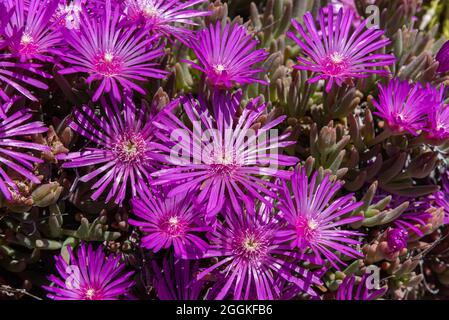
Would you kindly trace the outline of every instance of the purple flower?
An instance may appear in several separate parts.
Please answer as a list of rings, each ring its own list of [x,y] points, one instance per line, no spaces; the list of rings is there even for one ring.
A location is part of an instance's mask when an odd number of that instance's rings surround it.
[[[392,228],[387,231],[387,242],[390,253],[395,253],[400,251],[405,248],[407,248],[408,236],[408,231],[403,228]]]
[[[331,201],[332,197],[341,189],[342,183],[338,181],[332,182],[329,175],[324,176],[321,182],[317,181],[318,171],[313,174],[310,183],[304,168],[297,168],[291,178],[291,188],[293,192],[293,198],[285,180],[281,192],[279,208],[288,225],[282,235],[290,242],[292,246],[296,246],[303,250],[310,248],[320,261],[323,255],[334,267],[339,268],[337,263],[345,264],[333,251],[339,252],[353,258],[362,257],[361,253],[349,246],[361,243],[351,237],[362,236],[359,232],[347,230],[341,230],[340,227],[361,220],[361,216],[347,217],[343,216],[362,205],[361,201],[354,203],[350,194]]]
[[[32,77],[27,76],[26,74],[31,73],[35,76],[36,75],[47,78],[51,78],[51,76],[37,69],[41,68],[41,64],[31,63],[21,63],[14,60],[16,56],[10,53],[0,53],[0,101],[3,100],[10,103],[14,100],[10,98],[6,89],[8,86],[16,90],[29,99],[37,102],[37,98],[27,89],[22,85],[27,84],[37,88],[46,89],[49,87],[42,82]],[[0,12],[3,12],[0,16],[0,50],[7,48],[18,35],[16,30],[15,37],[6,37],[6,29],[14,12],[14,7],[7,8],[4,3],[0,3]],[[0,108],[0,112],[4,112],[4,108]],[[0,116],[4,118],[4,114]]]
[[[302,50],[301,56],[297,57],[299,64],[293,67],[300,70],[313,71],[317,75],[307,81],[314,83],[322,79],[327,80],[326,91],[329,92],[335,81],[339,87],[346,81],[356,78],[363,78],[372,74],[389,75],[383,68],[394,63],[395,59],[393,55],[387,54],[375,54],[374,52],[383,48],[390,43],[390,39],[382,38],[384,32],[378,29],[370,28],[365,29],[368,20],[366,19],[360,23],[353,32],[350,32],[355,12],[351,10],[340,9],[335,20],[332,4],[327,7],[320,9],[318,21],[319,26],[315,25],[312,15],[309,11],[304,16],[304,23],[306,30],[296,20],[292,20],[293,25],[302,38],[297,37],[292,31],[286,35],[296,42]]]
[[[116,300],[121,296],[127,294],[129,289],[135,284],[130,278],[134,272],[123,272],[125,268],[124,264],[120,262],[120,256],[111,256],[106,257],[101,246],[97,250],[93,250],[90,244],[86,251],[86,246],[82,244],[75,255],[70,246],[67,247],[70,255],[70,260],[68,264],[61,255],[55,256],[56,266],[59,276],[52,275],[47,278],[54,284],[50,286],[43,286],[43,288],[49,292],[47,296],[54,300]]]
[[[54,14],[54,19],[62,26],[68,29],[74,29],[79,30],[81,21],[80,19],[82,11],[82,7],[85,1],[83,0],[74,0],[69,2],[68,4],[66,0],[61,0],[58,5]]]
[[[0,163],[3,167],[0,167],[0,190],[6,199],[12,200],[12,192],[19,192],[17,186],[9,175],[9,173],[14,172],[36,184],[40,184],[40,181],[33,172],[35,164],[43,163],[43,160],[27,153],[33,151],[50,151],[49,147],[40,144],[24,141],[25,136],[46,132],[48,130],[41,121],[29,121],[33,116],[29,109],[23,109],[8,115],[4,114],[4,118],[0,116]]]
[[[87,84],[98,80],[100,83],[92,99],[96,102],[104,92],[111,93],[117,101],[121,99],[121,92],[119,85],[128,91],[134,90],[145,95],[145,90],[134,82],[136,81],[145,81],[149,78],[164,78],[168,72],[155,68],[156,62],[151,62],[165,53],[159,48],[153,50],[149,49],[153,40],[147,37],[147,29],[134,26],[123,28],[118,25],[120,14],[119,5],[115,5],[114,10],[111,9],[111,4],[108,0],[102,15],[99,19],[90,15],[85,11],[81,12],[80,30],[68,29],[62,29],[66,41],[74,49],[63,52],[62,59],[72,65],[59,71],[60,74],[83,73],[88,73]]]
[[[144,104],[141,108],[137,108],[129,97],[125,97],[123,108],[119,108],[117,102],[107,103],[105,98],[101,98],[101,115],[98,115],[94,109],[85,105],[76,109],[73,114],[73,120],[69,120],[69,126],[76,132],[83,136],[95,146],[87,147],[78,152],[58,155],[58,159],[67,161],[63,164],[63,168],[75,168],[95,165],[96,169],[79,178],[83,182],[87,182],[97,178],[97,180],[91,188],[96,191],[90,196],[95,200],[108,190],[105,203],[113,199],[115,203],[120,204],[124,201],[127,191],[131,191],[132,197],[136,196],[136,188],[147,182],[156,165],[161,159],[157,150],[164,150],[165,146],[158,143],[157,134],[155,124],[162,113],[156,115],[146,114]]]
[[[448,71],[449,71],[449,41],[448,41],[444,43],[444,44],[437,54],[435,58],[438,62],[439,63],[438,72],[444,73]]]
[[[427,122],[426,135],[428,139],[436,140],[438,142],[449,138],[449,105],[444,102],[445,98],[445,93],[446,89],[443,85],[438,89],[428,84],[426,90],[428,94],[426,101],[428,105],[428,113]]]
[[[215,231],[208,234],[211,245],[204,257],[219,258],[217,262],[199,273],[197,279],[201,279],[213,272],[218,272],[217,277],[223,277],[223,281],[217,281],[210,291],[214,293],[213,298],[217,300],[228,298],[238,300],[242,299],[246,300],[250,299],[273,300],[282,295],[283,279],[295,285],[304,293],[314,296],[316,295],[311,286],[315,284],[320,284],[319,278],[311,271],[299,265],[305,262],[315,262],[315,258],[292,249],[282,238],[282,225],[277,217],[271,216],[264,203],[256,213],[253,204],[248,204],[245,214],[238,213],[232,210],[232,206],[226,206],[224,219],[217,223]]]
[[[192,32],[188,29],[178,25],[193,26],[198,25],[191,19],[198,17],[210,15],[212,11],[202,11],[190,8],[198,4],[206,2],[208,0],[188,0],[184,1],[174,0],[124,0],[124,10],[127,18],[136,23],[143,22],[147,25],[152,33],[160,34],[166,37],[174,37],[183,42],[192,37]]]
[[[142,239],[142,246],[157,252],[161,249],[167,249],[173,246],[175,256],[178,258],[188,259],[197,258],[203,254],[207,247],[207,243],[199,237],[198,233],[210,230],[201,220],[204,215],[201,207],[195,203],[195,195],[191,193],[185,193],[169,198],[165,196],[165,190],[159,194],[152,192],[144,185],[141,185],[142,190],[138,190],[139,197],[131,200],[133,213],[142,220],[129,219],[131,225],[138,226],[145,235]]]
[[[390,202],[385,209],[392,209],[397,207],[404,203],[404,202],[409,201],[410,203],[406,210],[397,218],[393,221],[393,225],[397,228],[405,229],[410,237],[412,232],[417,234],[420,237],[424,236],[423,231],[422,233],[421,228],[427,225],[428,221],[432,218],[432,214],[427,211],[431,207],[430,202],[430,198],[422,198],[424,199],[412,198],[395,195],[391,195],[392,197]],[[390,195],[390,194],[383,191],[380,191],[374,198],[373,202],[377,202],[381,200]]]
[[[355,27],[359,26],[362,21],[362,17],[358,14],[357,8],[355,3],[354,0],[331,0],[331,3],[335,11],[333,12],[337,12],[342,8],[345,10],[351,10],[355,13],[354,14],[352,21],[352,25]]]
[[[400,217],[395,220],[394,223],[396,226],[401,227],[407,230],[410,230],[417,234],[420,238],[425,235],[423,233],[420,228],[426,226],[429,221],[432,217],[432,214],[426,211],[430,206],[429,202],[425,200],[409,199],[411,202],[409,206],[404,213],[402,213]],[[396,203],[398,203],[401,201],[397,198]],[[402,202],[405,200],[402,198]]]
[[[402,81],[396,78],[391,80],[386,87],[379,83],[379,101],[373,100],[373,104],[378,110],[374,113],[386,121],[391,131],[397,134],[409,133],[415,135],[419,134],[416,132],[424,129],[426,125],[426,115],[429,111],[428,92],[419,84],[411,84],[406,80]]]
[[[165,161],[175,166],[154,173],[153,185],[174,185],[168,196],[172,196],[193,189],[198,190],[198,202],[206,202],[206,221],[210,223],[223,206],[226,199],[230,200],[235,210],[241,211],[241,200],[247,200],[251,198],[257,198],[267,204],[271,203],[263,196],[276,197],[275,191],[276,185],[268,179],[259,176],[286,178],[291,173],[277,168],[281,166],[289,166],[297,163],[297,158],[279,154],[278,149],[293,144],[293,141],[284,141],[289,134],[278,136],[268,132],[284,120],[285,116],[269,120],[257,130],[251,128],[256,125],[258,117],[263,116],[267,105],[259,103],[259,99],[253,99],[246,106],[238,120],[234,121],[232,116],[239,105],[242,92],[238,92],[236,96],[215,96],[213,104],[216,116],[215,120],[211,116],[204,102],[199,103],[192,98],[184,98],[179,101],[175,101],[171,106],[177,106],[180,102],[187,116],[193,124],[193,129],[188,128],[176,115],[170,114],[170,119],[167,124],[168,128],[179,127],[177,131],[167,130],[166,134],[178,142]],[[177,156],[180,151],[183,157]]]
[[[20,0],[6,0],[5,2],[8,9],[13,9],[13,13],[4,31],[5,37],[9,38],[9,42],[8,46],[12,54],[19,57],[22,62],[33,59],[55,62],[53,55],[57,53],[55,49],[61,42],[62,38],[60,32],[49,23],[58,5],[59,0],[32,0],[28,1]]]
[[[366,274],[362,278],[355,289],[356,280],[356,276],[352,275],[353,276],[346,276],[345,278],[338,288],[336,300],[375,300],[381,297],[386,293],[387,289],[386,287],[378,289],[370,290],[367,285],[368,280]]]
[[[200,300],[201,296],[200,295],[205,281],[194,279],[199,270],[199,261],[172,259],[164,257],[161,268],[153,259],[152,264],[152,269],[154,277],[153,281],[153,285],[156,291],[158,298],[162,300]]]
[[[253,68],[255,64],[265,60],[268,53],[263,49],[254,50],[257,45],[257,41],[252,39],[244,26],[226,24],[223,31],[220,22],[217,22],[215,26],[211,25],[207,28],[197,32],[196,38],[192,40],[190,44],[198,60],[198,64],[191,61],[185,61],[191,64],[193,68],[197,69],[204,73],[207,80],[211,85],[217,87],[230,88],[237,84],[241,85],[248,84],[257,83],[267,84],[267,82],[257,78],[257,74],[264,70],[260,68]]]
[[[441,177],[441,185],[443,190],[442,191],[438,191],[434,196],[435,200],[437,206],[442,207],[444,210],[444,219],[443,223],[448,225],[449,221],[449,179],[448,174],[446,171]]]

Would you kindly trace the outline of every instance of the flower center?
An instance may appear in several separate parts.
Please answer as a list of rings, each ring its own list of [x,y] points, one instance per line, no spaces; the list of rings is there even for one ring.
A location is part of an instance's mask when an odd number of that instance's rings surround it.
[[[145,16],[145,17],[150,18],[157,17],[159,14],[159,10],[156,8],[151,4],[145,4],[143,8],[143,12]]]
[[[27,55],[33,54],[37,53],[38,49],[38,45],[35,42],[33,37],[28,33],[24,32],[21,37],[20,42],[18,47],[18,51],[20,54]]]
[[[297,222],[296,225],[296,230],[298,237],[308,241],[312,240],[317,234],[317,229],[319,226],[319,224],[316,220],[312,219],[308,219],[304,217],[300,217]]]
[[[21,38],[21,43],[22,45],[26,45],[30,44],[33,40],[33,39],[30,34],[24,33]]]
[[[214,175],[229,176],[233,174],[237,166],[233,165],[214,164],[213,164],[211,165],[210,166],[211,170]]]
[[[139,134],[133,133],[128,133],[119,138],[115,144],[112,150],[118,159],[123,163],[129,164],[138,162],[143,161],[145,155],[146,147],[146,142],[143,137]]]
[[[223,72],[224,71],[226,70],[225,66],[222,64],[216,64],[218,65],[214,65],[213,67],[216,74],[221,75]]]
[[[338,53],[333,53],[330,57],[332,62],[335,64],[341,64],[343,61],[343,57]]]
[[[323,69],[325,73],[331,75],[335,76],[340,75],[345,72],[348,66],[348,65],[344,56],[337,52],[335,52],[323,59],[322,64]]]
[[[166,219],[161,222],[161,229],[170,237],[179,237],[184,236],[187,225],[188,224],[179,217],[175,215],[173,215]]]
[[[269,244],[269,240],[267,236],[261,231],[253,230],[247,230],[243,232],[233,240],[233,248],[234,254],[241,258],[245,262],[257,265],[261,264],[263,259],[267,254]]]
[[[234,151],[219,150],[219,152],[212,152],[210,167],[213,174],[220,175],[225,175],[229,176],[234,172],[237,167],[236,155]]]
[[[104,53],[97,55],[94,60],[94,64],[96,72],[104,76],[108,77],[112,77],[117,75],[121,72],[123,65],[122,60],[109,51],[104,52]]]
[[[408,121],[407,116],[401,113],[394,113],[396,114],[392,114],[392,119],[389,121],[388,122],[389,126],[394,130],[398,131],[402,131],[404,127],[405,127],[408,125]]]
[[[246,251],[251,252],[258,250],[259,246],[260,248],[260,243],[253,237],[249,236],[251,237],[247,237],[244,241],[243,246]]]
[[[444,133],[444,132],[448,131],[449,127],[448,129],[448,124],[439,122],[436,127],[436,131],[440,133]]]
[[[102,300],[102,296],[100,291],[90,287],[84,291],[84,296],[85,300]]]

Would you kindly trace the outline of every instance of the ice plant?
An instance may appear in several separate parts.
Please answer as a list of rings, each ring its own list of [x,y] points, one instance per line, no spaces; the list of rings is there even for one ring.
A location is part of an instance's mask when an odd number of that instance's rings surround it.
[[[174,37],[186,43],[192,36],[192,31],[188,27],[197,25],[192,18],[210,15],[211,11],[204,11],[191,8],[196,5],[206,2],[206,0],[185,0],[181,1],[177,0],[125,0],[123,5],[125,13],[128,19],[135,23],[145,23],[153,34],[159,34],[168,38]]]
[[[321,283],[319,278],[311,271],[300,266],[300,262],[315,262],[314,258],[293,249],[287,244],[283,244],[282,225],[275,216],[270,216],[270,211],[264,204],[256,212],[249,202],[245,214],[235,212],[231,206],[226,206],[225,218],[218,223],[214,232],[209,233],[208,237],[211,245],[204,257],[217,257],[218,261],[203,270],[198,274],[197,279],[201,279],[213,272],[218,272],[217,278],[221,276],[223,280],[217,281],[211,289],[214,294],[214,299],[219,300],[227,298],[238,300],[259,299],[270,300],[278,298],[282,293],[282,280],[286,280],[295,285],[303,292],[313,296],[317,295],[310,286]]]
[[[164,54],[162,48],[151,48],[153,40],[147,37],[147,30],[136,26],[126,27],[119,26],[121,12],[118,4],[112,7],[111,2],[108,0],[100,18],[83,10],[80,17],[80,30],[68,29],[62,29],[66,41],[72,50],[65,50],[61,58],[71,65],[59,71],[60,74],[88,73],[87,83],[99,82],[92,99],[96,102],[103,93],[110,93],[119,101],[122,96],[122,91],[136,91],[145,95],[144,89],[134,81],[146,81],[150,78],[163,79],[168,72],[156,68],[157,63],[153,61]]]
[[[199,271],[199,261],[186,260],[176,259],[177,258],[171,259],[166,256],[162,262],[162,266],[159,266],[153,259],[152,264],[152,272],[154,276],[153,285],[156,289],[157,294],[159,299],[164,300],[198,300],[202,298],[201,294],[205,281],[195,279],[196,275]]]
[[[131,200],[133,210],[132,211],[139,219],[129,219],[129,223],[140,228],[144,235],[141,240],[143,247],[157,252],[162,249],[174,248],[174,255],[178,258],[187,259],[198,258],[203,254],[207,247],[207,243],[200,238],[202,232],[210,230],[201,220],[204,216],[201,205],[195,203],[195,194],[191,193],[185,193],[172,197],[166,197],[167,189],[160,192],[152,192],[144,185],[142,185],[142,190],[138,190],[138,197]]]
[[[341,227],[361,220],[359,216],[344,217],[344,215],[359,207],[362,203],[353,201],[353,195],[349,194],[333,200],[332,198],[341,188],[343,184],[339,181],[332,181],[329,175],[325,175],[321,182],[317,181],[318,172],[314,173],[310,181],[304,168],[297,168],[291,178],[291,184],[292,194],[285,180],[282,185],[279,209],[287,224],[286,230],[282,233],[286,239],[293,247],[297,247],[303,250],[310,248],[315,255],[322,261],[323,256],[336,268],[345,263],[336,255],[335,251],[353,258],[362,256],[360,252],[352,247],[361,243],[355,237],[362,236],[361,232],[350,230],[342,230]]]
[[[37,99],[29,90],[24,87],[24,83],[38,88],[45,89],[49,87],[35,77],[31,77],[26,74],[32,74],[47,78],[51,76],[39,70],[41,66],[40,64],[32,63],[25,63],[17,62],[14,55],[10,53],[2,53],[0,52],[0,104],[2,100],[11,103],[12,99],[9,92],[8,87],[14,89],[33,101],[37,101]],[[18,31],[16,30],[13,37],[6,37],[6,30],[11,18],[14,13],[14,7],[7,8],[4,3],[0,3],[0,25],[0,50],[8,49],[7,48],[13,42],[11,41],[19,36]],[[4,119],[4,108],[0,108],[0,116]]]
[[[444,44],[441,48],[437,54],[435,58],[438,62],[439,63],[438,70],[439,72],[444,73],[448,71],[449,71],[449,41],[448,41],[444,43]]]
[[[374,53],[389,44],[391,40],[381,37],[385,34],[381,29],[366,28],[368,20],[363,20],[351,33],[351,26],[354,19],[354,10],[340,8],[335,19],[332,5],[319,10],[318,25],[315,24],[311,13],[307,11],[304,16],[304,28],[297,20],[292,20],[292,24],[301,37],[292,32],[286,34],[297,43],[301,50],[301,54],[298,58],[298,65],[293,66],[297,69],[311,71],[315,75],[307,81],[313,83],[322,80],[327,81],[325,90],[329,93],[335,82],[339,87],[345,82],[375,74],[383,76],[389,74],[384,68],[394,63],[395,59],[393,55],[388,54]]]
[[[5,0],[7,8],[13,8],[13,13],[5,30],[5,37],[9,38],[9,49],[12,54],[20,58],[21,62],[33,59],[34,60],[48,61],[55,62],[54,56],[57,52],[56,47],[60,45],[62,37],[58,29],[53,27],[53,25],[50,21],[58,5],[59,0],[32,0],[28,1],[20,0]]]
[[[404,197],[400,197],[394,196],[391,205],[397,204],[406,200],[410,200],[409,206],[404,213],[403,213],[394,221],[394,225],[415,233],[420,237],[424,236],[423,232],[421,231],[421,227],[424,227],[432,217],[431,213],[427,211],[430,207],[429,200],[407,199],[402,198]]]
[[[385,86],[379,83],[379,95],[378,100],[373,100],[373,104],[377,110],[374,114],[385,120],[391,132],[399,134],[409,133],[413,135],[417,135],[419,131],[424,129],[426,125],[426,114],[433,108],[429,106],[429,101],[428,92],[419,84],[411,84],[406,80],[402,81],[395,78]]]
[[[215,87],[230,88],[237,84],[242,85],[256,83],[267,84],[266,80],[259,80],[258,75],[263,69],[254,67],[254,65],[265,60],[268,54],[264,49],[255,49],[257,45],[257,41],[253,39],[244,26],[227,24],[222,29],[220,21],[214,25],[197,32],[196,37],[189,43],[198,59],[198,63],[191,61],[187,61],[192,67],[201,71],[205,76],[208,83]]]
[[[5,114],[5,117],[0,117],[0,191],[6,199],[12,200],[12,192],[18,192],[18,187],[10,176],[11,173],[17,174],[22,178],[28,179],[35,184],[39,184],[40,180],[33,172],[35,164],[43,163],[43,160],[29,153],[35,151],[41,152],[51,150],[46,146],[31,142],[26,141],[25,137],[30,135],[42,133],[48,131],[43,123],[39,121],[29,121],[34,116],[27,108],[16,112]]]
[[[426,101],[428,106],[427,117],[427,123],[426,134],[427,138],[441,142],[449,138],[449,105],[445,103],[445,97],[446,89],[444,85],[441,85],[439,89],[432,86],[428,84],[426,89],[428,93]]]
[[[381,289],[373,288],[371,289],[367,284],[368,279],[366,275],[362,276],[357,286],[356,283],[358,278],[354,275],[350,276],[346,276],[345,278],[338,288],[336,296],[336,300],[375,300],[383,296],[386,292],[388,288],[379,288]]]
[[[205,202],[206,221],[211,223],[224,204],[226,199],[230,200],[235,210],[241,211],[241,201],[256,198],[269,204],[264,195],[274,197],[276,185],[265,177],[287,178],[291,173],[279,168],[297,163],[297,158],[280,154],[277,149],[288,146],[295,142],[285,140],[289,134],[279,136],[269,131],[285,120],[285,115],[268,121],[257,130],[250,129],[257,124],[257,119],[264,114],[267,105],[259,103],[259,99],[253,99],[249,101],[238,120],[234,120],[232,116],[239,105],[241,92],[235,96],[225,95],[214,99],[213,106],[217,115],[215,120],[210,114],[204,102],[198,102],[192,98],[186,97],[171,104],[173,105],[181,104],[187,116],[194,125],[192,130],[181,122],[177,116],[170,112],[167,127],[178,127],[180,132],[166,130],[166,135],[176,142],[174,149],[167,156],[166,162],[172,165],[172,168],[163,169],[154,173],[153,185],[170,185],[174,188],[169,192],[171,196],[191,190],[197,190],[198,194],[197,198],[198,202]],[[183,157],[177,156],[180,151]]]
[[[352,24],[356,27],[361,23],[362,19],[360,15],[358,13],[354,0],[331,0],[330,4],[331,3],[335,11],[333,12],[337,12],[342,8],[345,10],[351,10],[355,13],[352,20]]]
[[[80,25],[80,17],[82,10],[83,0],[72,0],[68,3],[64,0],[59,3],[54,15],[54,19],[59,22],[59,25],[69,29],[79,29]]]
[[[155,122],[163,113],[155,115],[147,113],[144,104],[138,109],[130,98],[126,97],[122,109],[113,99],[108,103],[105,98],[101,98],[101,115],[97,114],[93,108],[85,105],[73,111],[73,119],[68,124],[73,130],[91,142],[92,147],[87,147],[78,152],[58,155],[58,159],[64,161],[62,167],[67,168],[77,168],[94,165],[96,169],[88,172],[79,179],[83,182],[87,182],[96,179],[92,187],[95,191],[92,195],[92,199],[97,199],[106,192],[105,202],[113,201],[118,204],[122,203],[129,190],[132,196],[137,196],[136,188],[146,182],[155,169],[155,165],[160,161],[157,150],[163,150],[164,146],[158,144]]]
[[[129,290],[135,283],[130,279],[134,272],[124,272],[125,266],[120,260],[120,256],[105,255],[102,245],[95,250],[89,245],[88,247],[82,243],[75,254],[68,245],[70,260],[67,264],[62,255],[55,256],[57,270],[59,275],[51,275],[47,278],[52,282],[52,285],[42,287],[48,292],[47,296],[51,299],[58,300],[116,300],[129,292]]]
[[[435,200],[437,206],[442,207],[444,210],[444,224],[448,224],[449,222],[449,180],[448,173],[446,172],[442,174],[441,179],[442,190],[437,192],[434,196]]]

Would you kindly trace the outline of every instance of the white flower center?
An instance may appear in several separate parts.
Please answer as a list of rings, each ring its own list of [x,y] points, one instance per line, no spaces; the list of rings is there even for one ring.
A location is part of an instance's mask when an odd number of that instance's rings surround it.
[[[156,16],[158,15],[158,11],[154,6],[150,5],[146,5],[143,10],[145,14],[145,15],[150,16]]]
[[[107,51],[104,55],[104,60],[107,62],[112,62],[114,58],[114,55],[112,53],[108,52]]]
[[[87,299],[91,299],[93,298],[95,294],[95,290],[91,288],[87,290],[85,294]]]
[[[260,247],[260,243],[256,240],[254,236],[248,236],[245,240],[243,244],[244,247],[246,251],[252,252],[256,251]]]
[[[318,224],[314,219],[310,219],[308,222],[308,226],[311,230],[315,230],[318,226]]]
[[[218,73],[221,74],[224,70],[225,72],[225,66],[221,64],[218,64],[214,66],[214,70]]]
[[[330,57],[332,62],[336,64],[339,64],[343,62],[343,56],[340,54],[336,52],[334,52]]]
[[[178,217],[174,216],[169,219],[169,224],[172,226],[176,226],[178,223],[179,222]]]
[[[30,44],[33,40],[32,36],[31,35],[27,33],[23,33],[22,37],[21,38],[21,44],[24,45]]]

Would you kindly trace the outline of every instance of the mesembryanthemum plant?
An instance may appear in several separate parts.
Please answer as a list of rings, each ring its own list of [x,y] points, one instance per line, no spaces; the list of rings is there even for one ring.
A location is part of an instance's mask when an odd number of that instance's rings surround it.
[[[0,4],[0,297],[19,299],[23,297],[86,300],[139,299],[188,300],[223,299],[365,300],[382,299],[449,299],[449,238],[448,157],[449,151],[448,50],[445,2],[363,0],[327,1],[267,0],[256,3],[197,0],[4,0]]]

